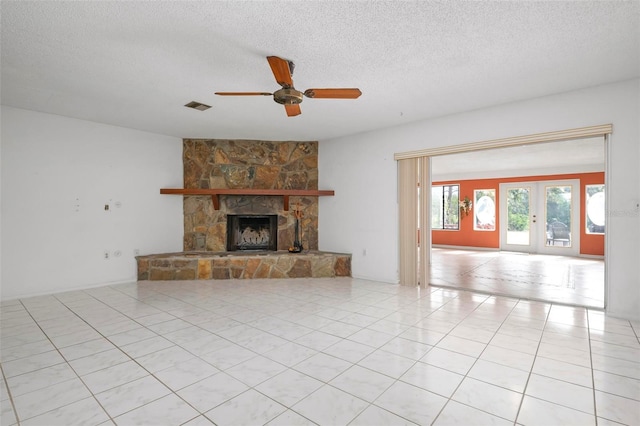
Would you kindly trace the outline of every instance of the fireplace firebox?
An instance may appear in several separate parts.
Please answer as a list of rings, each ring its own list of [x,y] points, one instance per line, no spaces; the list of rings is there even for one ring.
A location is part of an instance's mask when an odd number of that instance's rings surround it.
[[[227,251],[236,251],[240,250],[249,251],[277,250],[277,239],[278,215],[227,215]]]

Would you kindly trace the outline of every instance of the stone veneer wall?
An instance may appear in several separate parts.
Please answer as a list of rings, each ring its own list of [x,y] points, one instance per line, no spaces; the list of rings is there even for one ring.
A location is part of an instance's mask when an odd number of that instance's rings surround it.
[[[318,142],[285,142],[203,139],[183,139],[184,188],[275,189],[318,189]],[[220,196],[220,210],[214,210],[211,198],[204,196],[184,196],[184,251],[208,251],[219,252],[226,251],[226,214],[278,214],[278,250],[286,250],[293,244],[295,219],[292,211],[299,202],[304,215],[301,224],[300,240],[306,250],[318,250],[318,197],[290,197],[290,211],[283,211],[283,198],[279,196]]]

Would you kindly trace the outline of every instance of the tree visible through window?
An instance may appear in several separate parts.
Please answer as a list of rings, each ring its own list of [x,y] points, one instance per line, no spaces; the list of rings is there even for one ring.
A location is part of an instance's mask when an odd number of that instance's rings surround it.
[[[508,231],[528,231],[529,227],[529,217],[530,203],[529,198],[530,188],[514,188],[507,191],[508,227]]]
[[[459,185],[440,185],[438,186],[432,186],[432,220],[431,227],[435,230],[440,229],[459,230]]]
[[[556,222],[560,222],[566,225],[570,229],[572,228],[571,217],[571,186],[559,185],[561,186],[552,186],[546,187],[546,222],[548,225]]]

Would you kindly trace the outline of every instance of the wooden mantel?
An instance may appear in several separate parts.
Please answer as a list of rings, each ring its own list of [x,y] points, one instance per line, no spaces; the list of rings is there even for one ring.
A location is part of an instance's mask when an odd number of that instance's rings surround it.
[[[289,211],[289,196],[334,196],[334,190],[296,190],[274,189],[199,189],[174,188],[161,188],[160,194],[195,195],[203,195],[212,197],[213,205],[215,210],[219,210],[219,195],[244,195],[267,196],[283,196],[284,202],[284,210]]]

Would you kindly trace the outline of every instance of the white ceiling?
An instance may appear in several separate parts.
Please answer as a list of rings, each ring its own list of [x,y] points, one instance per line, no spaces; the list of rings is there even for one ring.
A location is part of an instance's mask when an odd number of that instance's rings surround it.
[[[1,1],[2,104],[180,137],[286,140],[322,140],[493,105],[640,77],[640,1],[522,2],[334,1],[162,1]],[[364,94],[357,100],[306,99],[302,104],[302,115],[288,119],[283,108],[268,97],[215,97],[214,91],[274,91],[279,88],[265,59],[271,54],[295,61],[295,88],[359,87]],[[203,113],[182,106],[193,99],[213,106]]]

